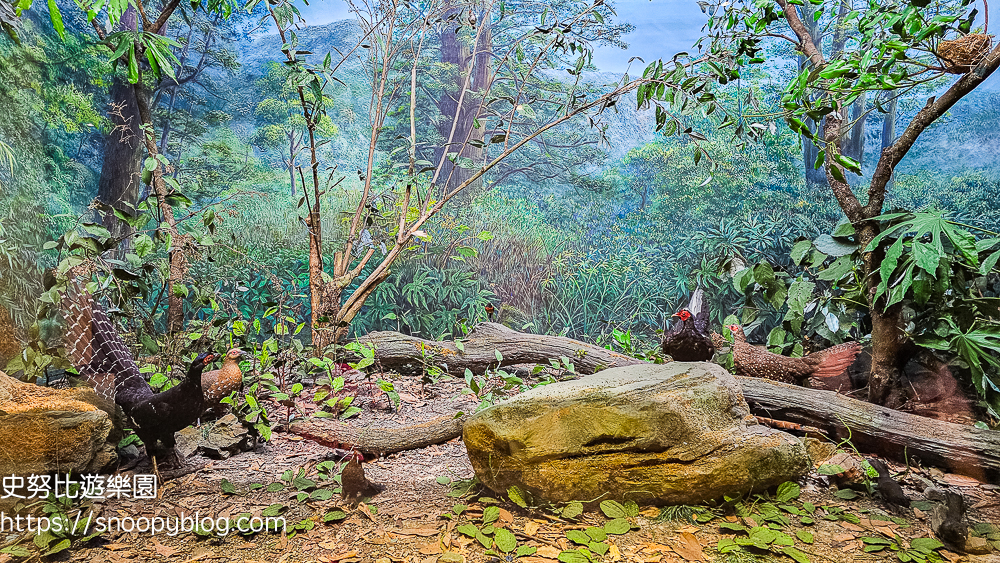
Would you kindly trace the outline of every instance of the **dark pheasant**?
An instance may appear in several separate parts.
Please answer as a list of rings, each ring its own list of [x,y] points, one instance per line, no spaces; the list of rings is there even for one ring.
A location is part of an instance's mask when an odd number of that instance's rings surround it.
[[[899,483],[892,478],[890,471],[885,463],[878,459],[873,458],[868,460],[869,464],[878,472],[877,485],[877,490],[879,494],[886,503],[902,507],[909,507],[911,503],[911,499],[906,496]]]
[[[136,424],[135,432],[145,445],[148,453],[154,448],[156,442],[160,440],[167,449],[173,449],[175,443],[174,434],[195,422],[205,410],[205,402],[202,385],[202,374],[205,367],[218,356],[214,354],[202,353],[192,362],[183,381],[167,390],[153,395],[146,400],[123,408]]]
[[[204,409],[201,375],[206,365],[217,357],[213,354],[201,354],[192,363],[183,382],[162,393],[155,393],[142,376],[134,359],[114,326],[90,293],[77,282],[71,280],[62,301],[62,313],[66,322],[65,345],[70,362],[103,399],[117,403],[135,423],[134,428],[150,455],[157,440],[162,441],[165,446],[172,449],[174,442],[173,434],[194,422]]]
[[[841,375],[850,366],[861,349],[861,345],[856,342],[845,343],[798,358],[793,358],[769,352],[764,347],[750,345],[747,341],[742,329],[737,325],[728,325],[729,330],[733,333],[734,341],[732,353],[737,375],[762,378],[793,384],[799,383],[809,377],[827,378]]]
[[[709,310],[703,291],[699,288],[693,294],[688,306],[674,315],[680,319],[664,336],[661,347],[664,352],[669,355],[676,361],[688,362],[693,361],[707,361],[711,359],[715,351],[715,345],[708,330],[709,318]]]

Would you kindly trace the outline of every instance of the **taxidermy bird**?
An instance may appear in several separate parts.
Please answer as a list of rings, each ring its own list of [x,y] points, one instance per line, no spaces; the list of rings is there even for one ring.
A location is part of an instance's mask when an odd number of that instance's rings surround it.
[[[154,395],[122,409],[134,420],[136,433],[146,446],[148,454],[159,440],[168,449],[172,451],[178,464],[182,464],[174,449],[175,443],[174,434],[197,421],[205,409],[205,403],[202,385],[203,369],[218,356],[211,353],[202,353],[197,356],[188,369],[183,381],[167,390]]]
[[[384,487],[371,482],[366,478],[362,464],[364,460],[364,455],[357,451],[351,451],[348,462],[341,472],[342,498],[346,500],[353,506],[358,504],[362,498],[373,496],[382,491]]]
[[[754,346],[749,344],[741,327],[737,325],[727,325],[734,337],[733,354],[734,365],[737,375],[762,378],[788,383],[796,384],[811,376],[824,378],[840,376],[850,366],[861,349],[861,345],[856,342],[845,343],[798,358],[793,358],[769,352],[763,346]]]
[[[704,292],[700,288],[695,290],[687,307],[672,316],[680,319],[664,336],[661,347],[664,352],[669,355],[676,361],[688,362],[693,361],[707,361],[711,359],[715,351],[715,345],[708,330],[709,318],[709,310],[708,305],[704,298]]]
[[[239,362],[246,353],[241,350],[233,347],[223,357],[223,363],[220,369],[205,372],[202,376],[202,386],[204,394],[206,410],[221,410],[223,405],[220,401],[229,396],[232,392],[242,390],[243,384],[243,376]]]
[[[209,353],[200,354],[191,364],[183,382],[163,392],[156,394],[142,375],[131,353],[101,307],[79,283],[71,281],[62,301],[62,313],[66,322],[65,345],[70,362],[93,387],[99,396],[122,407],[124,413],[133,419],[136,433],[145,445],[150,456],[157,439],[170,449],[174,444],[173,433],[195,422],[204,409],[201,379],[204,368],[217,357]]]
[[[910,498],[905,495],[899,483],[892,478],[889,470],[884,462],[876,458],[868,459],[869,464],[878,472],[877,487],[878,493],[886,503],[897,506],[904,507],[909,507],[911,502]]]
[[[945,506],[936,506],[932,511],[930,517],[930,526],[935,535],[942,541],[952,546],[963,549],[968,536],[968,526],[963,521],[966,509],[964,498],[961,494],[951,491],[944,491],[945,499]]]

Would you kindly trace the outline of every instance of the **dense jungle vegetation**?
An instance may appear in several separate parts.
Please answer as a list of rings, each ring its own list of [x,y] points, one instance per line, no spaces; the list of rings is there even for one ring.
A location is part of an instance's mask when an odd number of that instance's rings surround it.
[[[0,354],[12,372],[35,376],[58,362],[58,327],[46,271],[77,255],[97,260],[96,285],[147,352],[171,349],[178,333],[196,342],[209,327],[231,331],[234,322],[260,320],[264,335],[286,335],[318,321],[343,338],[388,329],[436,340],[461,336],[495,307],[497,320],[521,331],[565,335],[638,354],[655,353],[659,333],[697,285],[708,289],[716,324],[735,315],[753,340],[792,355],[849,339],[870,340],[872,327],[862,243],[833,194],[810,136],[817,126],[787,104],[803,61],[788,41],[765,39],[737,58],[735,44],[765,28],[739,33],[715,21],[705,27],[704,54],[730,33],[729,67],[694,54],[649,67],[636,60],[628,78],[593,66],[589,54],[595,47],[619,47],[646,59],[641,46],[624,44],[631,23],[616,19],[611,2],[435,3],[419,6],[358,3],[359,19],[296,29],[297,9],[289,0],[233,5],[223,2],[165,2],[166,26],[155,30],[126,2],[21,2],[0,39],[0,319]],[[1000,406],[1000,284],[995,270],[1000,229],[1000,92],[995,78],[966,95],[924,131],[894,172],[878,223],[883,255],[879,306],[898,307],[901,328],[915,344],[953,363],[996,416]],[[858,19],[876,13],[897,14],[928,35],[892,30],[919,53],[884,66],[898,84],[873,87],[845,102],[844,180],[864,193],[883,149],[893,143],[928,101],[955,81],[955,74],[895,75],[891,65],[934,58],[921,43],[967,33],[980,23],[967,2],[857,3]],[[860,62],[865,40],[846,32],[853,20],[837,1],[802,4],[816,42]],[[665,66],[713,84],[700,92],[679,86],[677,95],[623,88],[645,70],[652,77]],[[335,302],[314,316],[316,290],[336,291]],[[523,139],[524,144],[476,178],[473,172]],[[481,44],[496,45],[492,63],[471,55]],[[556,121],[593,101],[603,100],[570,120]],[[468,103],[497,102],[477,114]]]

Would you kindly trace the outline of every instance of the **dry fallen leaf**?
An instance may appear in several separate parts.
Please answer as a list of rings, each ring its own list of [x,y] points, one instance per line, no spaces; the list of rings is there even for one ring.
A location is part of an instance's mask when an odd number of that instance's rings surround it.
[[[549,559],[558,559],[559,553],[560,555],[560,550],[554,547],[545,545],[538,548],[535,555],[541,557]]]
[[[171,557],[176,554],[178,550],[172,547],[162,544],[155,539],[152,541],[154,550],[158,555],[165,557]]]
[[[506,509],[500,508],[498,513],[500,514],[499,519],[502,522],[509,523],[513,523],[513,517],[511,513]]]
[[[441,554],[443,551],[439,542],[435,542],[426,544],[418,545],[418,552],[423,555],[434,555]]]
[[[701,530],[696,526],[687,526],[679,529],[678,532],[688,533],[693,534]]]
[[[832,537],[835,541],[840,542],[850,542],[852,541],[857,537],[853,534],[834,534]]]
[[[102,547],[107,550],[114,551],[118,551],[131,548],[130,544],[118,543],[113,543],[111,544],[107,544]]]
[[[648,554],[666,552],[673,552],[673,548],[669,546],[661,544],[655,543],[645,543],[642,548],[642,552]]]
[[[524,531],[525,534],[533,536],[539,530],[540,526],[537,522],[533,521],[529,521],[525,524]]]
[[[841,527],[847,530],[855,532],[863,532],[865,529],[860,526],[856,525],[850,522],[843,521],[839,523]]]
[[[706,557],[698,540],[692,533],[686,532],[681,532],[678,537],[678,545],[674,549],[675,552],[687,561],[705,561]]]
[[[332,551],[338,546],[333,540],[328,540],[318,543],[319,547],[323,548],[323,549]]]

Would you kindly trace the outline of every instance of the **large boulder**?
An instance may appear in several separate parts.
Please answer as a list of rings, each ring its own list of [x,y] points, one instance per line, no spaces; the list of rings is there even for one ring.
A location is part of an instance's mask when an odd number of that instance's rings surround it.
[[[486,409],[468,419],[462,436],[477,476],[487,487],[502,494],[515,485],[541,499],[557,502],[615,499],[657,504],[696,504],[728,494],[760,491],[805,474],[812,465],[805,448],[794,436],[755,424],[736,378],[715,364],[675,362],[663,365],[636,365],[612,369],[571,381],[541,386]]]
[[[96,406],[101,401],[91,388],[80,388],[58,390],[21,382],[0,372],[0,475],[26,475],[56,472],[94,473],[116,460],[115,446],[107,441],[112,429],[112,421],[108,414]]]

